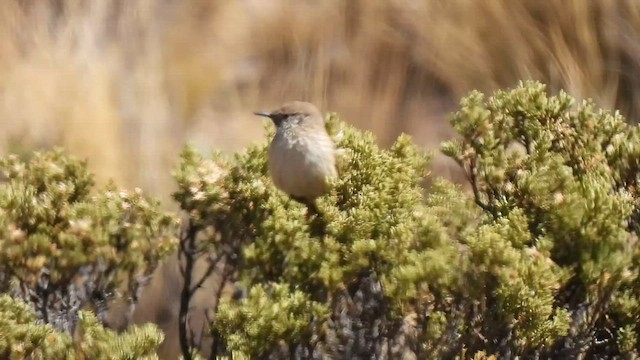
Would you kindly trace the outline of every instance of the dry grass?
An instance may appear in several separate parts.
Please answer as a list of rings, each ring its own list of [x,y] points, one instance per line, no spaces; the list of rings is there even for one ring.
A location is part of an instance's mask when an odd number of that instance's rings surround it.
[[[387,145],[401,131],[412,133],[418,142],[434,150],[441,139],[452,135],[445,119],[461,95],[474,88],[487,91],[515,84],[520,79],[540,79],[556,89],[564,88],[577,97],[593,97],[601,106],[620,109],[632,122],[638,122],[640,114],[640,2],[630,0],[610,1],[560,0],[400,0],[378,1],[352,0],[299,1],[221,0],[70,0],[40,1],[6,0],[0,3],[0,148],[4,151],[62,145],[88,159],[101,182],[111,178],[125,186],[140,186],[167,199],[171,188],[170,169],[183,142],[191,141],[203,149],[215,147],[233,151],[263,136],[261,122],[250,115],[253,109],[272,106],[288,99],[307,99],[338,113],[359,127],[373,131]],[[172,318],[162,319],[161,314],[170,314],[178,282],[171,266],[148,293],[162,293],[167,302],[138,316],[171,327]],[[435,172],[454,178],[458,175],[441,156],[436,159]],[[168,359],[175,353],[168,348]]]
[[[604,107],[621,109],[634,122],[640,114],[639,100],[640,38],[640,3],[633,1],[583,1],[579,0],[529,1],[498,0],[487,3],[454,0],[450,1],[429,1],[424,13],[433,15],[423,25],[436,21],[441,25],[437,33],[424,28],[419,37],[424,45],[425,55],[442,81],[458,95],[473,87],[488,90],[512,85],[519,79],[529,78],[541,80],[549,84],[555,89],[564,88],[577,98],[592,98]]]

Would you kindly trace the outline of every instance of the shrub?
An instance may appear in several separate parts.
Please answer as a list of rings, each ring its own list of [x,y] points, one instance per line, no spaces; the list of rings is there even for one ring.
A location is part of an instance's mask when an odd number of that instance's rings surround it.
[[[515,218],[523,236],[506,236],[511,248],[529,253],[532,259],[545,262],[556,276],[534,277],[517,268],[515,276],[494,291],[499,308],[504,316],[502,339],[510,339],[500,353],[528,353],[572,357],[584,354],[597,357],[637,352],[638,281],[638,169],[640,150],[638,127],[628,125],[619,114],[597,109],[590,100],[579,103],[563,92],[556,96],[547,96],[543,84],[528,82],[511,91],[500,91],[487,100],[481,93],[474,92],[462,102],[462,110],[454,115],[452,123],[463,139],[446,143],[443,150],[465,169],[472,188],[475,202],[496,225]],[[542,327],[536,333],[548,346],[541,350],[529,335],[533,317],[539,317],[544,308],[549,318],[554,313],[557,326],[562,323],[563,331],[550,333]],[[531,284],[532,279],[538,281],[543,286],[526,295],[522,282]],[[534,302],[545,302],[544,307],[530,308]]]
[[[211,354],[242,358],[486,358],[490,356],[532,358],[637,357],[640,305],[640,254],[637,241],[640,228],[640,129],[627,124],[619,114],[597,109],[590,101],[579,103],[563,92],[551,97],[543,84],[528,82],[489,97],[472,91],[451,120],[460,137],[445,143],[441,149],[461,166],[468,178],[470,193],[442,180],[434,181],[426,192],[423,188],[430,158],[403,135],[388,149],[379,148],[371,134],[357,131],[330,115],[326,126],[338,145],[340,177],[332,181],[329,193],[317,200],[318,216],[273,187],[267,171],[266,142],[229,157],[216,152],[209,159],[186,147],[174,175],[179,189],[173,195],[185,213],[178,250],[184,282],[181,294],[179,334],[184,359],[198,358],[196,336],[189,330],[190,301],[214,271],[222,276],[211,312]],[[123,298],[133,311],[140,290],[160,260],[176,246],[176,220],[138,192],[119,191],[112,185],[97,191],[84,163],[59,151],[35,155],[27,162],[10,155],[0,162],[5,178],[0,187],[0,303],[0,358],[152,358],[162,336],[156,328],[148,325],[118,334],[102,327],[109,302]],[[235,296],[223,299],[222,288],[233,282],[240,289]],[[203,271],[196,271],[198,261],[206,264]]]
[[[104,350],[102,357],[109,356],[106,350],[121,351],[125,358],[129,349],[136,350],[130,354],[146,354],[161,341],[162,335],[152,327],[144,327],[121,337],[102,327],[110,303],[117,300],[125,301],[130,307],[126,317],[130,318],[142,288],[161,259],[175,248],[176,219],[162,212],[157,201],[145,199],[141,191],[128,192],[116,189],[113,184],[97,191],[93,187],[93,179],[84,162],[58,151],[45,153],[36,153],[26,162],[15,156],[9,156],[0,160],[0,168],[5,178],[0,188],[0,291],[11,295],[15,302],[2,298],[2,322],[6,329],[1,331],[2,350],[20,358],[15,347],[26,349],[42,349],[40,358],[62,358],[59,352],[71,346],[85,354],[99,354],[99,350]],[[70,335],[82,332],[83,344],[73,344]],[[57,345],[52,347],[42,342],[53,337]],[[93,310],[96,315],[80,310]]]
[[[619,114],[596,109],[590,101],[579,104],[565,93],[550,97],[541,83],[527,82],[510,91],[500,91],[488,98],[475,91],[461,101],[461,110],[451,118],[460,138],[443,144],[443,151],[458,162],[469,178],[471,195],[440,179],[425,194],[422,187],[429,158],[403,135],[387,150],[378,148],[371,134],[359,132],[330,115],[327,126],[340,149],[340,177],[331,184],[331,192],[317,201],[321,216],[308,216],[305,208],[274,188],[267,174],[266,144],[253,146],[229,159],[216,153],[209,160],[187,148],[175,174],[179,187],[174,196],[189,216],[192,239],[198,238],[198,249],[225,257],[229,282],[237,280],[246,291],[214,308],[214,353],[251,357],[334,358],[376,357],[437,358],[502,356],[545,357],[611,356],[637,353],[638,295],[638,171],[640,146],[638,128],[627,125]]]
[[[101,326],[95,316],[89,312],[80,312],[78,316],[78,330],[75,339],[65,332],[56,331],[50,324],[37,324],[35,316],[27,305],[6,295],[0,295],[0,342],[0,357],[4,359],[95,359],[99,360],[156,359],[155,350],[164,337],[155,326],[150,324],[130,329],[120,335]]]

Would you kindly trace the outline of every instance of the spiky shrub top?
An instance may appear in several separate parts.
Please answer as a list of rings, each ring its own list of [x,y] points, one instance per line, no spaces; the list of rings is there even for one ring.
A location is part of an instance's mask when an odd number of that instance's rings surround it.
[[[637,229],[638,128],[626,125],[619,115],[597,110],[588,102],[578,106],[568,95],[548,96],[541,84],[529,83],[487,98],[476,92],[465,98],[452,120],[461,137],[442,146],[467,172],[472,190],[470,195],[443,181],[436,182],[425,197],[421,186],[428,160],[404,135],[388,150],[377,148],[372,135],[354,130],[331,116],[327,125],[341,152],[340,173],[329,194],[317,200],[321,216],[308,218],[305,208],[274,188],[267,174],[266,144],[254,146],[228,160],[218,154],[207,160],[187,148],[175,177],[180,187],[175,196],[194,222],[218,229],[203,241],[214,249],[230,247],[238,250],[237,271],[248,291],[245,299],[225,301],[220,307],[213,326],[222,333],[229,351],[254,357],[273,356],[355,358],[448,358],[497,353],[505,357],[570,358],[587,355],[606,356],[636,351],[639,307]]]
[[[141,359],[148,360],[157,359],[155,351],[163,339],[162,333],[153,325],[149,324],[138,327],[134,327],[120,334],[104,328],[91,312],[79,312],[78,330],[74,337],[64,332],[59,332],[49,324],[38,324],[31,308],[17,299],[13,299],[7,295],[0,295],[0,353],[0,358],[5,359],[63,360],[74,359],[94,359],[98,360],[131,359]]]
[[[89,306],[103,316],[106,302],[118,296],[134,305],[141,285],[156,267],[159,260],[175,247],[175,218],[161,212],[157,202],[146,199],[140,190],[133,192],[119,191],[112,185],[102,190],[93,190],[93,176],[87,171],[86,163],[57,151],[45,153],[35,153],[29,161],[23,162],[15,156],[8,156],[0,161],[0,169],[6,178],[0,187],[0,271],[4,279],[4,291],[9,292],[32,305],[39,320],[53,324],[58,328],[73,331],[79,309]]]
[[[609,356],[637,351],[637,328],[639,311],[637,234],[638,230],[638,182],[640,158],[639,127],[627,125],[620,114],[597,109],[590,100],[579,103],[562,91],[556,96],[548,96],[544,85],[527,81],[511,91],[499,91],[488,99],[476,91],[462,101],[462,110],[453,115],[452,122],[462,139],[444,144],[444,152],[456,160],[466,171],[476,204],[490,215],[493,224],[510,223],[522,236],[507,236],[509,249],[529,251],[531,258],[548,262],[555,277],[538,280],[551,281],[556,290],[543,296],[538,292],[531,298],[543,305],[546,313],[560,315],[569,330],[560,332],[569,336],[555,338],[544,332],[538,334],[547,343],[556,345],[554,354],[565,357],[588,354]],[[495,289],[496,305],[510,325],[504,336],[515,340],[531,326],[532,315],[538,314],[544,308],[531,308],[532,303],[514,295],[523,290],[520,270],[514,268],[504,287]],[[516,350],[530,344],[515,342]]]
[[[306,357],[312,353],[345,356],[350,354],[385,353],[382,344],[386,342],[403,342],[405,328],[403,318],[413,311],[432,282],[446,289],[456,278],[447,266],[457,258],[457,250],[446,241],[446,231],[435,216],[428,213],[423,200],[421,184],[427,172],[428,157],[404,135],[388,150],[379,149],[372,134],[360,132],[340,122],[332,115],[327,124],[339,149],[340,177],[332,184],[330,193],[317,201],[322,217],[309,218],[304,207],[276,189],[269,179],[266,160],[266,144],[251,147],[229,160],[216,153],[211,160],[205,159],[191,149],[186,149],[176,173],[179,189],[174,196],[195,223],[214,226],[227,236],[212,235],[208,240],[214,248],[240,242],[241,258],[237,266],[243,283],[248,289],[248,297],[244,300],[223,302],[217,315],[216,326],[226,339],[229,350],[255,356],[282,351],[283,341],[289,351]]]

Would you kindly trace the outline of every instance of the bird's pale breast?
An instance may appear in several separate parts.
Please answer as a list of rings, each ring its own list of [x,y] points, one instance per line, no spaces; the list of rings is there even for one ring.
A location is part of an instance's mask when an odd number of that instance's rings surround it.
[[[323,194],[326,190],[326,182],[328,178],[336,176],[334,144],[329,136],[324,131],[300,135],[290,129],[285,129],[276,133],[269,150],[269,169],[275,185],[283,191],[294,196],[313,199]]]

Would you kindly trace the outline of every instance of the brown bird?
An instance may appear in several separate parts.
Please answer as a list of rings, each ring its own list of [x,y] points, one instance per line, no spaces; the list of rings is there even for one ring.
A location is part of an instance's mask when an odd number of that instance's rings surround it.
[[[294,199],[307,205],[312,212],[317,213],[315,206],[315,199],[327,192],[327,180],[337,176],[335,156],[335,146],[325,127],[324,119],[320,111],[312,103],[291,100],[276,110],[269,112],[255,112],[256,115],[270,118],[276,126],[276,133],[270,145],[268,153],[270,174],[276,187],[288,194]]]

